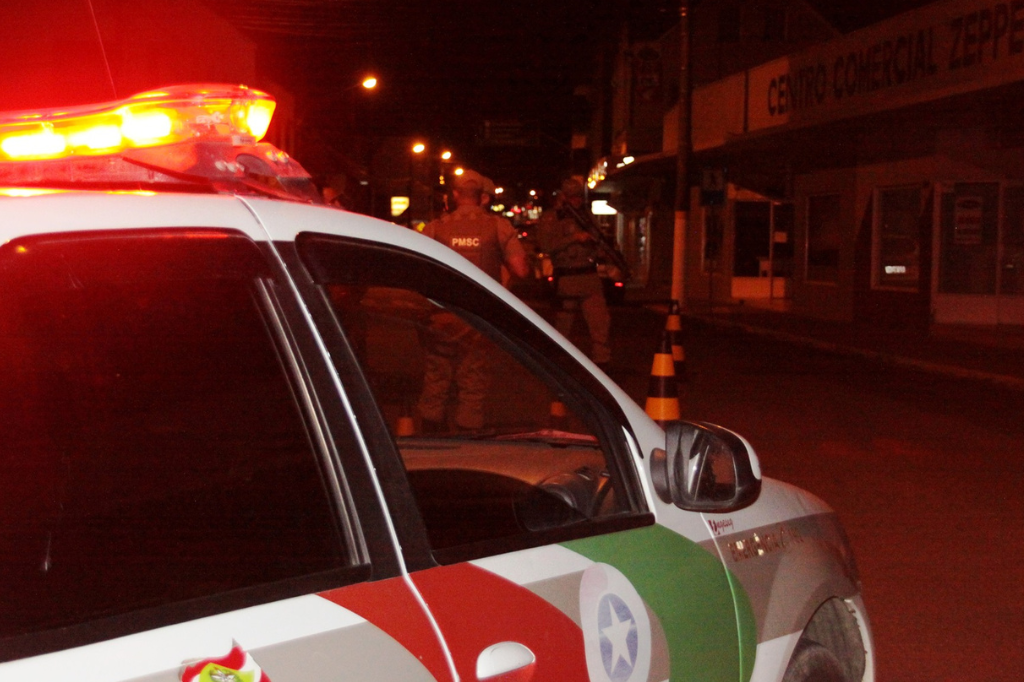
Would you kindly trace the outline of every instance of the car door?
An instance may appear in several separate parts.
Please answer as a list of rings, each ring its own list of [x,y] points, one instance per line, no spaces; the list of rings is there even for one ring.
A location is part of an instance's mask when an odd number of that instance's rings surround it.
[[[170,681],[451,680],[450,668],[431,622],[407,585],[360,444],[290,286],[256,243],[235,230],[194,228],[59,233],[9,238],[0,248],[0,592],[0,680]],[[392,620],[395,609],[403,608],[404,644],[373,622]],[[358,614],[342,603],[360,603]]]
[[[729,580],[698,515],[677,516],[671,529],[656,522],[645,493],[640,447],[622,408],[606,387],[520,312],[468,276],[410,249],[308,232],[297,237],[298,260],[311,277],[311,296],[328,315],[320,322],[326,336],[340,328],[346,341],[334,356],[354,355],[371,399],[363,406],[360,424],[379,424],[378,461],[399,460],[401,475],[389,491],[389,506],[396,523],[422,534],[422,540],[402,544],[412,582],[431,610],[462,679],[557,679],[633,681],[694,678],[730,681],[743,678],[736,612]],[[445,393],[443,414],[436,412],[438,392]]]

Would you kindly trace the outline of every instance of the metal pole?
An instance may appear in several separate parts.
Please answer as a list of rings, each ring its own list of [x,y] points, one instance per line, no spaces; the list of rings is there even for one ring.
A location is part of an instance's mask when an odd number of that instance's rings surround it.
[[[678,144],[677,161],[677,179],[675,197],[671,298],[679,303],[681,308],[686,308],[685,277],[685,246],[690,206],[690,191],[688,179],[690,153],[692,144],[691,135],[691,83],[689,65],[690,40],[689,33],[689,0],[680,0],[680,60],[677,135]]]

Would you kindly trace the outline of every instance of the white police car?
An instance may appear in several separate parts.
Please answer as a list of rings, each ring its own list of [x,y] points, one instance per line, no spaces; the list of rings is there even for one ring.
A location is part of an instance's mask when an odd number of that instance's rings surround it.
[[[236,87],[195,86],[150,93],[110,105],[3,117],[0,126],[0,312],[0,681],[305,682],[312,680],[453,680],[651,682],[666,680],[874,680],[872,645],[854,562],[833,510],[803,491],[762,476],[746,441],[717,426],[671,423],[664,431],[531,310],[450,250],[409,230],[315,204],[315,188],[297,163],[259,141],[274,103],[263,93]],[[426,387],[458,385],[484,420],[474,430],[421,434],[416,412]],[[464,358],[479,363],[465,380]]]

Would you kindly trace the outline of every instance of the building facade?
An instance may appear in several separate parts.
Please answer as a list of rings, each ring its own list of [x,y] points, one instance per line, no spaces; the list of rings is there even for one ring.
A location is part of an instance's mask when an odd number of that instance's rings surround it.
[[[768,301],[806,316],[852,320],[885,327],[927,329],[931,323],[1024,324],[1024,18],[1024,4],[974,0],[944,0],[850,33],[825,40],[692,88],[691,208],[683,251],[685,297],[692,302]],[[677,144],[665,133],[661,152],[647,157],[648,172],[635,172],[613,155],[603,183],[612,194],[674,165]],[[621,199],[624,239],[636,207]],[[650,267],[646,287],[657,288],[664,273]],[[670,130],[673,112],[667,111],[665,129]]]

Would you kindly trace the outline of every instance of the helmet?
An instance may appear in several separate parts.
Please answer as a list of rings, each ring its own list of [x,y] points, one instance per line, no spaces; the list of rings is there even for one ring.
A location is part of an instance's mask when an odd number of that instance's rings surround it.
[[[457,175],[452,181],[452,186],[455,190],[468,191],[482,191],[485,186],[485,182],[486,178],[480,174],[472,170],[466,169],[461,175]]]

